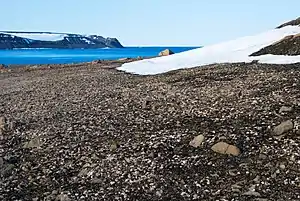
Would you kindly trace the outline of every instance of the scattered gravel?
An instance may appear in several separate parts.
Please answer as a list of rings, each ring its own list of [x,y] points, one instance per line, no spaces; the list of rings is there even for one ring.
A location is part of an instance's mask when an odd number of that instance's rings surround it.
[[[82,65],[52,66],[11,70],[0,74],[0,115],[1,119],[0,148],[0,200],[6,201],[11,200],[58,200],[62,201],[77,200],[199,200],[248,200],[300,200],[300,136],[295,122],[300,122],[300,64],[287,65],[239,64],[222,64],[176,71],[154,76],[140,76],[120,72],[100,62]],[[220,141],[233,146],[240,151],[237,156],[213,152],[212,147]],[[293,121],[293,128],[286,130],[281,138],[273,135],[274,128],[287,120]],[[206,137],[196,148],[189,144],[199,134]],[[292,107],[291,111],[279,112],[283,106]]]

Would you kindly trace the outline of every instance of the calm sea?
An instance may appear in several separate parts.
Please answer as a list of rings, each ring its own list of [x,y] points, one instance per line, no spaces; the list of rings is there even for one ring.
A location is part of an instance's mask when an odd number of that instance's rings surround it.
[[[0,50],[0,64],[10,65],[13,64],[19,64],[23,65],[34,64],[59,64],[74,63],[87,62],[99,59],[110,60],[124,58],[135,58],[139,56],[144,57],[148,57],[157,56],[159,52],[165,49],[170,49],[174,52],[177,53],[197,48],[198,47],[128,47],[120,49],[24,49],[4,50]]]

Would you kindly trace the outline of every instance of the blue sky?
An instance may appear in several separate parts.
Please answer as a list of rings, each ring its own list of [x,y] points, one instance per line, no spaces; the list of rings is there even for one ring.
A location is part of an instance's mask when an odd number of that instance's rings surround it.
[[[0,23],[0,30],[47,31],[65,32],[91,34],[97,34],[105,36],[116,37],[126,46],[141,46],[145,45],[150,46],[198,46],[210,44],[232,39],[237,37],[255,34],[272,28],[286,21],[300,17],[299,9],[300,5],[300,0],[287,0],[283,1],[279,0],[226,0],[51,0],[47,1],[41,0],[4,0],[1,2]]]

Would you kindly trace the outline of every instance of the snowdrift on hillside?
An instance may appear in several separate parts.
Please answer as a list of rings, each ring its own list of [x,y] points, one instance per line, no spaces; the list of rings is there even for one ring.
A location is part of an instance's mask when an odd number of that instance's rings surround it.
[[[250,57],[251,54],[260,50],[261,49],[274,43],[289,35],[294,35],[300,33],[300,26],[287,26],[280,29],[276,29],[253,36],[244,37],[234,40],[200,48],[164,57],[160,57],[123,64],[118,70],[144,75],[162,73],[183,68],[188,68],[218,63],[252,62],[253,60],[257,60],[261,63],[284,64],[295,63],[300,62],[300,56],[267,55],[263,55],[254,57]]]
[[[11,35],[23,38],[27,38],[32,40],[49,41],[56,41],[63,40],[65,36],[67,36],[66,34],[46,33],[12,33]]]

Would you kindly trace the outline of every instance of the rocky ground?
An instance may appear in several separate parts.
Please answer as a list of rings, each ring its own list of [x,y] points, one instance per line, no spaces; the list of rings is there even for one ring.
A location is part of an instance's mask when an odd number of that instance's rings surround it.
[[[256,52],[251,54],[250,56],[258,56],[267,54],[280,55],[287,55],[291,56],[300,55],[300,34],[295,34],[297,35],[291,35],[287,36],[276,42],[275,43],[263,48],[260,50]],[[277,27],[278,29],[282,28],[286,26],[300,26],[300,17],[296,19],[285,23]]]
[[[295,34],[297,35],[291,35],[287,36],[279,41],[256,52],[250,55],[251,56],[257,56],[269,54],[278,55],[286,55],[293,56],[300,55],[300,34]]]
[[[0,163],[1,174],[0,200],[50,200],[62,201],[81,200],[234,200],[278,201],[300,200],[300,64],[289,65],[237,64],[223,64],[170,72],[166,74],[153,76],[140,76],[119,72],[98,62],[92,64],[60,66],[29,67],[25,69],[3,70],[0,76]]]

